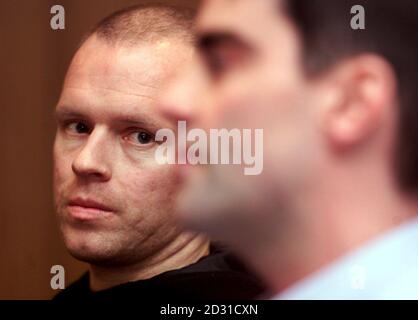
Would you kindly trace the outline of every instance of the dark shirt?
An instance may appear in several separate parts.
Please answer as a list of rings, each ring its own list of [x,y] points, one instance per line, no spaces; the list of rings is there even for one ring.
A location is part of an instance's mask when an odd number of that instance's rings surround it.
[[[102,291],[92,292],[89,287],[89,273],[84,274],[81,278],[59,293],[53,299],[58,301],[69,300],[81,300],[85,301],[104,300],[156,299],[160,300],[229,300],[250,299],[258,297],[263,291],[263,287],[260,281],[254,276],[231,254],[226,250],[219,247],[211,247],[210,254],[202,258],[197,262],[183,268],[166,272],[149,279],[125,283]]]

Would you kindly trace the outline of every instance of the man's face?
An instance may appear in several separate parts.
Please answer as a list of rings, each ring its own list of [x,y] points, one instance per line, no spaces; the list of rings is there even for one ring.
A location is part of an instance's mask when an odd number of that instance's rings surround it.
[[[295,29],[286,17],[280,1],[274,0],[255,1],[251,0],[232,1],[228,0],[210,0],[205,2],[197,22],[199,53],[193,65],[173,82],[161,101],[161,110],[173,118],[190,121],[190,126],[207,129],[214,128],[264,129],[264,171],[258,176],[245,176],[241,167],[237,165],[205,165],[188,167],[187,184],[180,197],[180,213],[185,221],[195,228],[208,231],[213,235],[234,240],[236,232],[254,230],[254,226],[260,226],[260,232],[270,225],[278,225],[271,222],[278,217],[272,210],[284,205],[291,198],[296,198],[307,186],[305,182],[312,169],[312,158],[319,141],[315,128],[316,108],[315,85],[305,78],[301,61],[301,46]],[[247,233],[248,238],[254,234]]]
[[[127,264],[144,259],[174,239],[180,232],[172,218],[173,200],[177,182],[172,167],[158,165],[154,159],[154,154],[157,144],[154,140],[154,133],[161,128],[170,128],[171,124],[160,117],[154,106],[155,99],[161,87],[179,63],[190,58],[192,49],[175,39],[171,39],[139,44],[131,49],[118,45],[113,46],[93,36],[80,49],[73,60],[67,74],[61,96],[56,109],[57,130],[54,148],[54,187],[56,207],[61,229],[67,246],[71,253],[79,259],[98,264]]]

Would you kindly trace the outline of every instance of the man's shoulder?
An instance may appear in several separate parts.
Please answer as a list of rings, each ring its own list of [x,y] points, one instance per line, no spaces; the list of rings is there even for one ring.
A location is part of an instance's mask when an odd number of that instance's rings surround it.
[[[53,298],[54,301],[58,301],[72,299],[76,298],[81,300],[82,299],[86,297],[89,293],[90,292],[89,287],[89,276],[88,272],[85,272],[81,277],[72,283],[66,288],[57,293]]]
[[[226,248],[218,246],[212,246],[210,254],[193,264],[180,269],[167,272],[153,278],[157,281],[171,288],[175,291],[181,292],[186,296],[194,297],[196,299],[249,299],[257,297],[264,291],[264,287],[261,281],[253,273],[249,271],[241,261]]]
[[[251,299],[260,295],[264,288],[260,280],[249,271],[228,249],[218,246],[212,246],[210,254],[202,258],[195,263],[179,269],[168,271],[146,280],[140,280],[122,284],[109,289],[92,293],[89,288],[89,277],[87,273],[55,296],[54,300],[110,300],[114,299],[133,300],[137,299],[182,300],[225,300]]]

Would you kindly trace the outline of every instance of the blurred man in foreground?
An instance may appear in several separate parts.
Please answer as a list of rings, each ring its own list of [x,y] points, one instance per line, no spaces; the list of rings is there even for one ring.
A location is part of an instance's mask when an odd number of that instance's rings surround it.
[[[176,78],[162,100],[161,109],[166,116],[189,122],[190,126],[202,128],[260,128],[264,130],[264,171],[258,176],[244,176],[241,166],[211,165],[191,165],[182,171],[188,183],[180,198],[180,214],[190,227],[229,242],[264,278],[278,299],[297,299],[418,298],[418,162],[417,53],[416,40],[418,2],[383,0],[358,1],[312,0],[237,0],[206,0],[197,22],[199,54],[193,65]],[[350,25],[351,7],[362,4],[366,13],[365,30],[353,30]]]
[[[58,218],[66,246],[73,256],[89,264],[89,272],[56,297],[61,300],[70,299],[238,299],[255,297],[261,290],[259,283],[249,275],[238,262],[225,251],[211,246],[207,238],[198,234],[184,231],[172,216],[178,181],[173,167],[160,167],[152,156],[158,144],[153,137],[158,129],[174,126],[159,115],[155,107],[155,100],[162,86],[178,66],[191,58],[194,50],[191,32],[193,12],[184,8],[152,5],[134,7],[115,13],[101,21],[82,44],[70,65],[56,110],[57,130],[54,148],[54,178],[55,196]]]

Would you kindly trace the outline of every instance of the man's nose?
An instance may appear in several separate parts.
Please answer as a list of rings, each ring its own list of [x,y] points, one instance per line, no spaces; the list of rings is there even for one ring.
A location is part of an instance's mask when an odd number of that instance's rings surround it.
[[[94,129],[88,137],[87,140],[74,160],[72,164],[72,170],[78,177],[86,179],[93,179],[97,181],[108,181],[111,177],[111,170],[109,163],[108,154],[106,150],[106,131],[103,129]]]
[[[199,74],[195,63],[188,65],[174,77],[170,81],[168,85],[161,95],[158,103],[159,111],[167,118],[173,121],[177,121],[184,120],[189,122],[194,121],[201,96],[203,85],[203,80]]]

